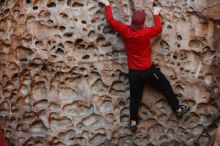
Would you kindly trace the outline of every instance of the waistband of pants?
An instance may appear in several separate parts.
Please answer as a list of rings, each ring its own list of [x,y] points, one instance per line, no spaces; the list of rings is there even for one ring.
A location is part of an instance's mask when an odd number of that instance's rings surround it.
[[[149,68],[140,70],[136,69],[129,69],[129,71],[149,71],[157,67],[155,66],[157,65],[151,65]]]

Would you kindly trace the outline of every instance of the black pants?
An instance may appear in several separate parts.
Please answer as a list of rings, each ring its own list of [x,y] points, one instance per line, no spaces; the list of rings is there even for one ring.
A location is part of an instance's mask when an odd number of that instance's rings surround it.
[[[129,69],[129,75],[130,95],[130,119],[133,120],[138,121],[139,116],[138,115],[138,108],[141,101],[142,96],[145,83],[146,84],[147,82],[150,86],[151,85],[162,93],[166,98],[173,111],[176,111],[179,107],[179,102],[176,96],[173,91],[171,86],[169,82],[160,70],[161,69],[154,67],[156,66],[152,66],[150,69],[144,70],[139,70]]]

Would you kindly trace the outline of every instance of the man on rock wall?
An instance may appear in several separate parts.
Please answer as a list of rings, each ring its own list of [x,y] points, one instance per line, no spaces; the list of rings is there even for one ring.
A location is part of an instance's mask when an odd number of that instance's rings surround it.
[[[190,110],[190,107],[185,105],[180,105],[178,100],[172,89],[171,85],[159,68],[151,64],[151,49],[150,40],[162,32],[162,26],[159,14],[161,9],[155,6],[153,11],[155,26],[153,27],[144,27],[146,14],[140,10],[136,10],[133,12],[131,25],[127,25],[119,21],[114,19],[110,5],[110,2],[107,0],[100,0],[98,1],[105,5],[106,18],[111,27],[117,32],[118,32],[123,39],[127,55],[128,66],[129,70],[129,75],[130,97],[130,108],[129,106],[130,114],[130,120],[128,126],[134,133],[137,129],[137,125],[140,119],[138,115],[138,109],[142,96],[145,83],[148,83],[155,88],[161,92],[167,99],[169,104],[176,115],[176,116],[181,117]]]

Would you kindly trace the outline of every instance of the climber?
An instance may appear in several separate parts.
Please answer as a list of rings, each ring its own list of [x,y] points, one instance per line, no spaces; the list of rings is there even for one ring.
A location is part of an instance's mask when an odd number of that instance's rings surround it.
[[[213,146],[220,146],[220,125],[219,125],[216,131],[215,138]]]
[[[113,16],[109,0],[99,0],[105,7],[106,18],[111,27],[122,36],[126,51],[129,71],[128,75],[129,79],[130,93],[130,108],[129,106],[130,114],[130,120],[128,126],[134,133],[137,129],[137,125],[139,121],[140,117],[138,115],[138,108],[142,97],[144,85],[145,83],[149,83],[158,90],[165,96],[169,103],[176,116],[181,117],[190,110],[190,107],[185,105],[180,105],[178,100],[173,91],[171,86],[169,82],[160,70],[160,69],[151,63],[151,52],[150,39],[156,36],[162,32],[162,26],[159,15],[160,11],[160,7],[154,7],[153,13],[154,17],[155,27],[144,27],[145,19],[145,15],[144,11],[138,10],[133,12],[131,25],[126,25],[121,22],[114,19]]]

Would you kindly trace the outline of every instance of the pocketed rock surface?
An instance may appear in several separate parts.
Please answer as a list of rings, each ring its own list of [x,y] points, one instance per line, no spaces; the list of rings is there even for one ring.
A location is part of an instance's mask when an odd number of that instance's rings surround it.
[[[219,97],[220,73],[220,0],[159,0],[158,5],[162,8],[161,15],[163,26],[163,32],[152,41],[152,61],[159,66],[169,81],[180,102],[191,106],[191,111],[182,118],[177,118],[171,110],[165,98],[150,86],[146,85],[139,112],[142,119],[135,134],[130,132],[126,125],[129,119],[129,85],[126,53],[121,39],[117,33],[112,30],[106,22],[104,8],[94,0],[3,0],[0,4],[0,124],[11,146],[150,146],[210,146],[213,142],[217,124],[220,113],[219,109],[220,103]],[[149,0],[114,0],[112,4],[113,13],[115,18],[127,24],[131,22],[132,9],[144,9],[147,14],[146,26],[153,26],[153,20],[149,8],[153,3]]]

